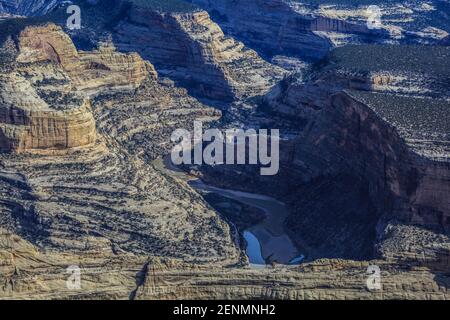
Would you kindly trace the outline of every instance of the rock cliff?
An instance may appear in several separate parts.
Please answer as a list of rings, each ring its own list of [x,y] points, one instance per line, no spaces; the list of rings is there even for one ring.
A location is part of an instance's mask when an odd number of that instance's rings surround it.
[[[272,178],[260,177],[257,169],[226,166],[201,169],[204,181],[230,188],[240,183],[243,189],[277,196],[287,202],[292,213],[287,222],[292,237],[312,257],[366,259],[378,256],[401,255],[409,251],[433,252],[434,242],[428,239],[443,237],[443,243],[448,243],[448,221],[450,206],[447,200],[449,151],[448,101],[444,100],[446,75],[435,73],[443,65],[449,65],[449,57],[444,48],[420,52],[417,47],[405,47],[398,51],[404,58],[399,60],[397,55],[386,55],[378,59],[376,45],[366,49],[360,45],[349,55],[349,66],[370,51],[376,57],[351,69],[342,68],[345,58],[331,59],[315,67],[302,77],[293,76],[285,79],[267,95],[260,107],[262,114],[254,115],[260,118],[266,114],[267,123],[284,131],[287,135],[281,142],[280,174]],[[381,85],[392,80],[381,72],[387,68],[394,74],[401,71],[413,55],[415,63],[406,74],[411,79],[420,74],[419,80],[405,81],[399,91]],[[413,238],[421,242],[421,246],[409,246],[405,241]],[[421,84],[416,90],[409,90],[415,83],[429,83],[429,87]],[[431,54],[437,54],[431,61],[440,61],[435,67],[428,58]],[[391,233],[387,230],[399,230]],[[447,250],[447,244],[441,248]]]
[[[280,55],[297,56],[309,60],[316,60],[324,57],[332,46],[337,34],[342,34],[347,36],[354,35],[369,37],[383,37],[383,31],[368,29],[365,24],[358,24],[348,21],[307,12],[303,13],[297,12],[287,1],[279,0],[235,1],[231,2],[225,1],[194,0],[193,2],[209,11],[214,19],[223,27],[227,34],[233,35],[251,47],[270,57]]]
[[[119,23],[114,34],[114,42],[120,50],[138,52],[145,58],[152,62],[160,72],[172,78],[198,95],[223,101],[229,101],[239,98],[264,94],[284,74],[283,70],[267,63],[258,56],[256,52],[247,48],[241,43],[229,37],[225,36],[219,26],[212,22],[207,12],[203,11],[183,12],[161,12],[148,7],[135,6],[130,9],[127,18]]]
[[[8,73],[1,77],[2,116],[0,120],[2,124],[2,150],[26,151],[61,150],[89,145],[96,141],[95,121],[92,114],[88,95],[94,95],[104,88],[114,91],[137,88],[146,80],[156,80],[157,75],[152,65],[136,54],[124,54],[116,52],[114,48],[107,44],[92,52],[77,51],[71,39],[57,25],[50,24],[43,26],[27,27],[18,36],[18,51],[12,65],[6,66],[5,71],[9,67]]]
[[[10,266],[15,270],[32,268],[31,256],[42,254],[42,247],[54,252],[46,257],[59,265],[56,269],[44,271],[49,265],[40,265],[40,272],[48,274],[64,272],[64,264],[78,261],[87,252],[93,267],[100,267],[103,262],[121,253],[136,259],[137,269],[142,268],[144,256],[159,255],[201,263],[233,264],[238,262],[240,253],[234,242],[229,226],[188,186],[167,176],[154,166],[153,160],[166,154],[170,149],[170,135],[176,128],[192,126],[192,119],[200,119],[206,122],[217,120],[221,113],[203,105],[166,79],[158,79],[151,65],[136,54],[120,54],[108,46],[89,52],[76,51],[70,39],[60,28],[50,25],[28,27],[17,36],[17,53],[9,39],[2,49],[10,48],[12,62],[1,67],[5,72],[1,79],[2,115],[2,144],[11,148],[0,154],[1,224],[4,229],[26,242],[25,247],[31,250],[24,263],[13,260],[1,277],[5,284],[1,296],[14,296],[30,290],[46,290],[28,277],[9,279]],[[136,274],[128,273],[128,280],[135,279],[118,291],[131,293],[130,289],[136,281]],[[1,254],[8,257],[12,249],[8,247]],[[110,287],[121,287],[120,280]],[[63,289],[53,294],[61,295]],[[10,137],[18,137],[19,141],[15,141]]]
[[[69,36],[63,32],[61,28],[52,24],[50,24],[44,27],[34,28],[27,28],[20,34],[20,54],[16,60],[21,63],[33,63],[43,61],[48,61],[59,64],[68,74],[77,90],[97,90],[102,87],[119,87],[136,88],[146,79],[150,77],[155,78],[157,77],[156,71],[150,63],[143,60],[137,53],[132,53],[127,55],[117,52],[112,43],[107,43],[99,44],[99,49],[87,52],[82,50],[78,52]]]
[[[381,29],[368,28],[367,23],[369,15],[367,9],[370,4],[347,1],[322,1],[261,0],[249,1],[241,0],[237,1],[217,0],[191,0],[196,4],[208,11],[214,20],[222,27],[226,34],[235,37],[254,50],[275,62],[280,61],[279,56],[295,57],[304,60],[316,60],[324,57],[331,47],[340,46],[347,44],[365,43],[437,43],[450,32],[448,28],[448,17],[446,13],[449,9],[449,3],[441,1],[431,1],[425,4],[418,1],[378,3],[381,14]]]

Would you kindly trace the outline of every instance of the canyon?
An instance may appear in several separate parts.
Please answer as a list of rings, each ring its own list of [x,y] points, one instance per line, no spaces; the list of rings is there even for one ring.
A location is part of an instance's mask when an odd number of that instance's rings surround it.
[[[368,29],[360,9],[350,5],[319,6],[279,0],[229,1],[114,1],[80,2],[85,26],[79,31],[65,28],[65,7],[53,1],[0,1],[0,13],[34,17],[5,18],[0,24],[0,299],[449,299],[450,267],[450,177],[449,78],[450,52],[445,43],[447,21],[440,15],[447,2],[430,1],[430,7],[405,5],[403,18],[380,30]],[[192,129],[195,120],[220,128],[280,128],[280,174],[261,177],[258,166],[221,165],[213,166],[181,166],[182,175],[161,165],[171,150],[170,136],[176,128]],[[224,199],[214,188],[255,193],[275,198],[286,205],[286,216],[281,227],[305,259],[300,265],[290,265],[270,254],[263,268],[254,268],[248,259],[244,232],[264,220],[264,213],[237,199]],[[382,269],[382,290],[372,291],[367,288],[368,266],[377,265]],[[81,289],[71,289],[66,285],[69,265],[81,267]],[[209,192],[200,192],[190,181],[197,178],[209,185]],[[391,29],[401,24],[404,38],[397,39]],[[394,4],[381,6],[386,14],[398,7]],[[435,20],[434,29],[423,32]]]
[[[324,57],[332,47],[355,43],[435,43],[450,33],[448,26],[446,13],[450,9],[447,1],[430,1],[426,3],[418,1],[398,1],[373,3],[380,7],[382,23],[380,29],[372,29],[367,26],[369,14],[366,10],[371,3],[356,3],[349,1],[308,1],[266,0],[250,1],[240,0],[236,1],[218,0],[190,0],[209,12],[214,21],[222,27],[227,35],[233,36],[275,63],[295,68],[296,64],[291,62],[293,58],[300,58],[304,60],[316,60]]]

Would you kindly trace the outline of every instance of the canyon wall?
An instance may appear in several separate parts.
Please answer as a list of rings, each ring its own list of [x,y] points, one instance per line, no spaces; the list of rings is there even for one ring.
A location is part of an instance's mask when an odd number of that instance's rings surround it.
[[[114,34],[114,42],[121,51],[136,51],[155,65],[159,72],[175,80],[195,94],[221,101],[229,101],[239,98],[263,94],[284,74],[283,70],[267,63],[254,52],[232,38],[225,36],[219,26],[212,21],[206,11],[196,11],[183,13],[171,12],[159,12],[150,8],[133,6],[128,13],[128,18],[119,23]]]
[[[0,199],[1,227],[27,242],[26,248],[32,248],[31,255],[40,253],[39,248],[50,248],[55,252],[49,259],[63,265],[73,258],[86,257],[96,267],[118,254],[126,254],[122,258],[137,259],[138,269],[143,265],[142,259],[151,255],[160,255],[192,261],[222,265],[237,263],[240,254],[229,226],[189,186],[164,175],[152,161],[167,154],[171,148],[170,135],[177,128],[191,126],[194,118],[207,122],[217,120],[221,113],[204,105],[188,95],[185,89],[177,88],[167,79],[158,78],[153,66],[135,53],[125,54],[117,52],[109,41],[93,51],[77,51],[70,38],[58,27],[52,24],[30,26],[12,36],[2,47],[2,59],[0,65],[2,72],[0,80],[0,142],[4,150],[0,154],[0,188],[4,198]],[[34,290],[39,291],[43,287],[29,279],[10,280],[10,270],[30,269],[33,264],[27,259],[25,265],[13,260],[0,276],[5,281],[7,294],[20,294],[24,286],[36,286]],[[127,274],[126,291],[134,286],[137,272]],[[11,248],[7,247],[1,254],[9,261]],[[123,294],[120,283],[110,285]],[[46,271],[42,265],[41,272],[51,274],[55,269]]]
[[[157,80],[157,74],[153,66],[136,54],[124,54],[116,52],[114,47],[109,44],[101,45],[99,49],[91,52],[78,52],[69,36],[63,32],[61,28],[51,24],[43,26],[28,27],[23,30],[18,38],[18,51],[14,69],[1,77],[2,106],[1,110],[2,150],[21,152],[28,151],[61,150],[89,145],[96,141],[96,125],[92,113],[88,96],[93,95],[106,88],[115,91],[135,89],[147,80]]]
[[[202,168],[202,179],[211,184],[216,184],[226,187],[236,186],[236,181],[245,181],[242,190],[274,195],[287,203],[291,213],[287,221],[287,228],[299,247],[304,249],[310,259],[324,257],[331,258],[368,259],[381,255],[386,256],[399,251],[433,250],[433,243],[429,237],[442,237],[448,239],[444,234],[449,227],[450,204],[448,200],[448,155],[445,151],[445,135],[438,134],[440,126],[430,124],[430,131],[424,130],[429,120],[446,118],[445,109],[430,110],[437,118],[417,118],[414,123],[404,118],[409,109],[399,109],[387,116],[370,103],[360,99],[355,90],[348,90],[356,83],[363,83],[364,93],[386,79],[369,76],[358,78],[330,73],[315,76],[312,81],[304,83],[295,77],[286,78],[268,94],[261,107],[272,119],[272,126],[286,127],[297,132],[295,137],[283,139],[280,144],[280,172],[274,178],[260,177],[257,168],[247,168],[243,170],[234,166],[225,166],[213,168]],[[397,244],[404,243],[402,232],[393,235],[387,231],[392,221],[403,223],[406,232],[415,233],[410,237],[422,242],[422,247],[394,245],[384,246],[380,243],[396,238]],[[406,229],[415,225],[432,229],[429,233]],[[423,135],[405,136],[405,132],[411,133],[413,128]],[[444,249],[449,246],[446,239],[442,243]],[[377,243],[384,249],[377,250]],[[443,139],[441,147],[436,143]],[[420,145],[419,140],[429,142]],[[387,236],[381,236],[386,230]]]
[[[324,57],[333,45],[335,34],[354,35],[372,38],[386,36],[387,32],[380,30],[369,30],[365,24],[357,24],[342,20],[316,15],[312,12],[298,13],[287,1],[279,0],[234,1],[218,0],[192,0],[199,6],[209,11],[215,21],[224,29],[226,33],[235,37],[250,47],[267,56],[282,55],[295,56],[310,60],[317,60]]]

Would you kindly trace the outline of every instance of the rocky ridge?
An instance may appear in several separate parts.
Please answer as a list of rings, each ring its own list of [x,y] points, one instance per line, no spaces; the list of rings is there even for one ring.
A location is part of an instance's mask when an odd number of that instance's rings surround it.
[[[128,19],[124,20],[117,25],[113,40],[121,51],[136,51],[154,64],[159,71],[201,96],[223,101],[230,101],[235,99],[264,94],[285,72],[281,69],[270,65],[260,58],[255,51],[248,49],[241,43],[230,37],[226,37],[218,25],[212,22],[207,12],[203,11],[185,12],[181,13],[173,12],[159,12],[149,8],[133,6],[127,15]]]

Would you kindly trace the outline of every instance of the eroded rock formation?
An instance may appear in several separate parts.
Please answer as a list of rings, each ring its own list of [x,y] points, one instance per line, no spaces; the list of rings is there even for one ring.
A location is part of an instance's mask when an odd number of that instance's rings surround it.
[[[281,69],[270,65],[260,58],[255,51],[248,49],[241,43],[229,37],[225,36],[219,26],[212,22],[207,12],[203,11],[183,12],[160,12],[148,7],[133,6],[128,13],[128,18],[118,24],[114,40],[120,50],[138,52],[145,58],[152,62],[161,72],[174,79],[197,94],[223,101],[228,101],[241,97],[259,95],[264,94],[285,72]]]
[[[60,116],[67,128],[49,132],[58,134],[58,142],[66,133],[69,138],[74,134],[71,115],[80,103],[90,103],[85,116],[94,121],[97,132],[92,143],[74,148],[58,145],[58,153],[50,146],[44,145],[39,155],[30,154],[31,148],[19,153],[0,153],[0,186],[2,197],[0,201],[2,230],[0,238],[2,263],[0,296],[16,298],[35,292],[45,298],[70,295],[63,277],[68,263],[99,270],[105,262],[120,256],[111,273],[116,274],[103,289],[116,287],[116,293],[111,292],[97,295],[98,288],[87,289],[85,297],[91,294],[100,297],[130,297],[136,285],[137,277],[149,256],[166,256],[187,261],[225,265],[239,263],[240,254],[229,226],[187,185],[167,176],[153,164],[153,160],[166,154],[171,149],[170,136],[175,128],[192,126],[192,119],[200,119],[206,122],[220,118],[220,112],[203,105],[166,79],[158,79],[151,65],[138,56],[115,53],[109,46],[92,52],[76,52],[64,32],[52,25],[30,27],[25,30],[18,53],[11,49],[11,64],[1,66],[9,74],[2,76],[2,102],[13,105],[11,113],[6,107],[1,120],[12,121],[11,127],[18,128],[26,121],[25,112],[14,112],[21,108],[42,111],[35,130],[39,143],[48,138],[47,123],[53,123],[48,109]],[[42,247],[54,252],[41,257],[47,262],[34,264],[32,260],[43,253]],[[11,259],[16,249],[24,253],[23,259]],[[37,279],[28,278],[26,270],[35,270]],[[59,278],[55,283],[46,276],[52,274]],[[82,137],[90,137],[86,127],[82,131]],[[131,271],[120,275],[124,266]],[[30,41],[34,31],[36,41]]]
[[[2,149],[20,152],[26,151],[61,150],[89,145],[96,141],[95,121],[92,114],[88,96],[97,93],[102,89],[116,90],[135,89],[147,80],[156,80],[157,75],[152,65],[135,54],[125,54],[117,53],[114,48],[107,44],[92,52],[78,52],[70,38],[61,28],[50,23],[44,26],[28,27],[20,33],[18,44],[18,53],[14,63],[15,67],[1,77],[2,116],[0,120],[2,124]]]
[[[230,188],[241,181],[242,189],[278,196],[287,202],[292,213],[287,222],[292,238],[313,257],[364,259],[379,256],[403,255],[434,252],[435,246],[448,250],[448,220],[450,205],[447,199],[449,180],[449,152],[448,101],[444,100],[445,85],[439,85],[445,76],[435,76],[434,65],[429,63],[430,50],[421,53],[414,47],[405,47],[400,51],[404,59],[391,55],[367,63],[372,66],[387,66],[392,62],[398,66],[389,68],[393,74],[399,71],[412,54],[417,61],[407,74],[412,80],[403,81],[399,91],[410,95],[397,96],[393,86],[384,87],[385,83],[392,83],[394,77],[385,76],[382,69],[346,70],[333,58],[329,65],[316,66],[304,79],[294,76],[286,78],[268,94],[260,109],[271,117],[267,121],[273,127],[283,128],[292,136],[281,142],[281,167],[278,175],[270,179],[259,176],[256,170],[226,166],[204,169],[202,177],[208,182]],[[439,54],[432,60],[444,65],[448,64],[449,56],[438,47]],[[368,52],[358,45],[354,50],[349,63]],[[423,90],[409,90],[415,83],[429,83],[429,87],[420,85]],[[420,246],[405,244],[409,237],[421,242]],[[432,88],[440,99],[424,98],[434,92],[426,88]],[[437,245],[430,238],[442,238],[443,246]],[[368,50],[377,53],[377,46],[371,46]]]

